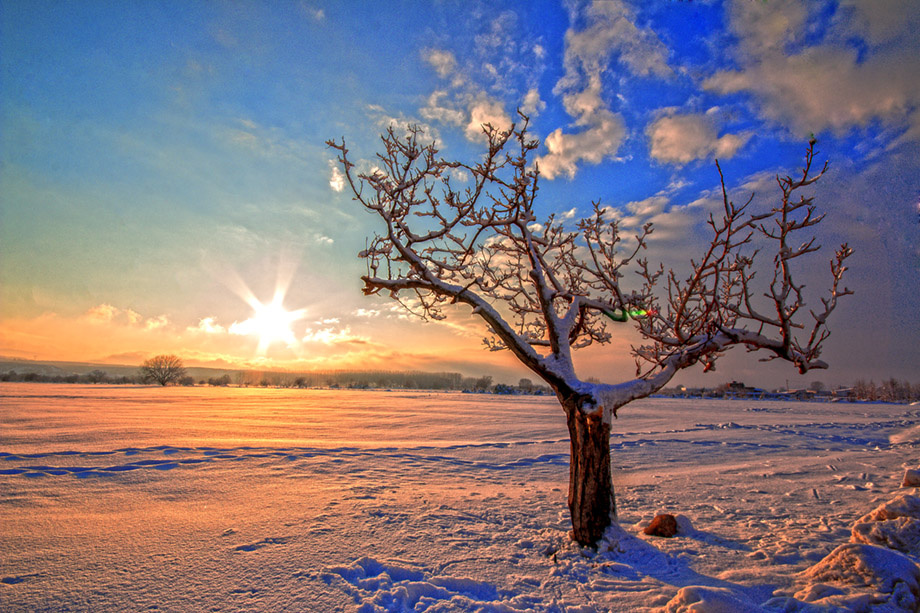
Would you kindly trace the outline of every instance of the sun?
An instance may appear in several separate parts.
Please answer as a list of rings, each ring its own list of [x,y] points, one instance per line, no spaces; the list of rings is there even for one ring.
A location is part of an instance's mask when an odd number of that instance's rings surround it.
[[[284,300],[298,267],[298,259],[283,253],[279,257],[277,275],[273,298],[268,302],[264,302],[258,298],[243,279],[234,270],[228,270],[219,278],[225,285],[251,307],[252,313],[246,320],[234,322],[229,328],[230,333],[258,338],[257,357],[264,357],[272,345],[282,344],[299,355],[299,349],[303,339],[294,333],[294,323],[307,317],[308,308],[289,310],[284,307]]]
[[[296,344],[296,338],[292,328],[292,324],[303,317],[303,309],[292,311],[287,311],[277,296],[271,303],[258,305],[252,318],[254,332],[259,335],[259,352],[263,353],[272,344],[276,342],[282,342],[290,347]]]
[[[254,310],[253,315],[245,321],[235,325],[237,333],[257,335],[259,339],[257,353],[263,356],[273,343],[283,343],[289,348],[294,348],[297,344],[297,338],[292,328],[293,323],[304,318],[307,309],[300,309],[292,311],[286,310],[283,305],[284,291],[277,291],[272,301],[264,304],[253,296],[249,296],[247,301]]]

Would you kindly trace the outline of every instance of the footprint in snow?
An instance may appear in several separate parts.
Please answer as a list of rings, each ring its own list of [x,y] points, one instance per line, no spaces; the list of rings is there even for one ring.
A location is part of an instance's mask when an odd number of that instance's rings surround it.
[[[238,551],[251,552],[262,548],[268,545],[280,544],[284,544],[289,541],[289,537],[270,537],[254,543],[245,545],[241,545],[234,548],[234,551]]]
[[[40,577],[41,575],[37,573],[29,574],[17,576],[4,577],[0,578],[0,583],[7,585],[15,585],[26,581],[33,578]]]

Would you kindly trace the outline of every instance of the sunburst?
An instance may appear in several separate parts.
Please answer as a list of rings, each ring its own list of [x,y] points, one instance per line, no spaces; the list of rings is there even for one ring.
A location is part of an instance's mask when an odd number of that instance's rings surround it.
[[[303,308],[292,310],[286,309],[283,304],[294,268],[290,268],[286,275],[280,271],[273,299],[269,302],[261,302],[240,278],[236,277],[233,290],[253,309],[253,314],[247,319],[241,322],[235,322],[229,330],[236,334],[258,336],[257,355],[264,356],[272,344],[281,343],[294,350],[300,342],[293,329],[293,324],[306,317],[307,309]]]
[[[282,342],[290,348],[296,347],[297,339],[292,327],[295,322],[305,317],[307,309],[299,309],[291,311],[286,310],[283,305],[284,293],[277,291],[271,303],[263,303],[253,297],[250,302],[255,314],[248,320],[252,334],[258,335],[259,341],[257,351],[260,355],[264,355],[270,346],[277,342]]]

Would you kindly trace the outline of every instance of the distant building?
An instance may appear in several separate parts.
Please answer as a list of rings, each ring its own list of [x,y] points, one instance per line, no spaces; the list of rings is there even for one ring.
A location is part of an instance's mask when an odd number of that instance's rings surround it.
[[[760,388],[750,387],[741,382],[733,381],[728,384],[724,394],[724,398],[762,399],[766,396],[767,392]]]
[[[832,392],[832,401],[854,401],[856,398],[855,390],[852,388],[838,388]]]

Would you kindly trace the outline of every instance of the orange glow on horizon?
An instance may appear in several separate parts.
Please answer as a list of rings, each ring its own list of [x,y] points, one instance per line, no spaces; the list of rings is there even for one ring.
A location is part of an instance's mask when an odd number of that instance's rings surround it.
[[[229,333],[233,325],[225,327],[210,318],[203,324],[192,326],[164,318],[164,325],[147,326],[147,319],[127,315],[120,309],[90,309],[89,313],[70,317],[50,312],[33,318],[9,318],[0,322],[0,356],[23,360],[72,362],[132,366],[158,354],[175,354],[188,366],[233,370],[254,370],[300,372],[342,370],[461,372],[473,376],[505,372],[519,368],[511,355],[505,352],[489,352],[481,345],[481,336],[473,334],[459,335],[456,328],[448,325],[423,325],[423,335],[409,335],[406,330],[419,331],[420,322],[402,319],[364,322],[357,333],[339,336],[318,333],[302,338],[296,333],[294,350],[287,346],[291,324],[303,315],[303,309],[288,311],[273,301],[264,305],[265,313],[255,313],[251,319],[259,321],[250,334]],[[529,374],[523,371],[506,378],[512,382]],[[97,313],[103,310],[116,314],[110,318],[100,318]]]

